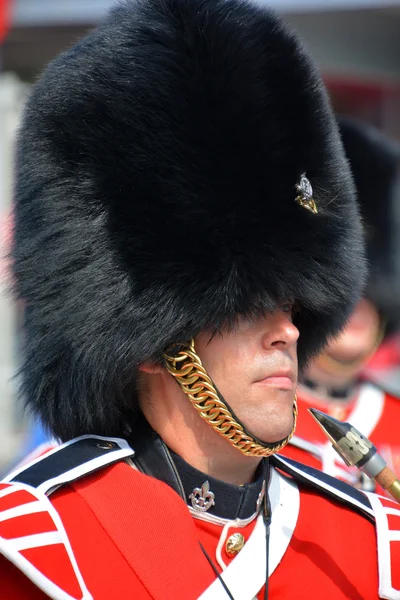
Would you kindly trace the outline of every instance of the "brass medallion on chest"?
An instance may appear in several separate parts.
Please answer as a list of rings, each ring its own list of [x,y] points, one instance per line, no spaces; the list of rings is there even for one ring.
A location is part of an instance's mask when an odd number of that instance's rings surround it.
[[[239,533],[234,533],[227,539],[226,544],[226,551],[229,557],[234,556],[239,553],[242,548],[244,547],[245,543],[245,539],[243,535]]]

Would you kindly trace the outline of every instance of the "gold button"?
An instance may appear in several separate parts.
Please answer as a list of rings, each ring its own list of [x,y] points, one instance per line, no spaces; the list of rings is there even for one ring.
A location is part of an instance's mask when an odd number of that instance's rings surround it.
[[[227,539],[226,544],[226,551],[229,556],[233,556],[237,554],[243,547],[245,543],[245,539],[243,535],[239,533],[234,533],[236,534],[233,534]]]

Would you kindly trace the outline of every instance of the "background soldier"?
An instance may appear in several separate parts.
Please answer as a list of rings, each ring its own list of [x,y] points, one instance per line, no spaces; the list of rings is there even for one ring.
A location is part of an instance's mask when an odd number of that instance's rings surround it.
[[[365,273],[361,227],[352,183],[333,115],[319,76],[302,43],[273,14],[253,3],[230,0],[136,0],[118,6],[98,29],[50,65],[36,87],[27,106],[18,147],[14,268],[19,294],[26,299],[26,352],[23,375],[25,397],[55,435],[68,442],[34,464],[9,476],[0,489],[1,589],[7,599],[74,598],[196,599],[306,598],[310,600],[398,598],[400,583],[398,536],[386,515],[400,513],[397,507],[275,456],[293,434],[297,415],[295,396],[298,369],[341,328],[360,295]],[[362,551],[356,551],[348,539],[360,541]]]
[[[284,452],[288,456],[319,468],[354,485],[371,488],[372,482],[355,469],[346,467],[307,410],[311,405],[340,420],[348,421],[370,438],[390,467],[400,475],[400,444],[397,426],[400,420],[400,400],[364,378],[365,367],[376,352],[382,342],[398,329],[400,312],[400,291],[395,264],[395,249],[397,228],[394,216],[395,201],[398,194],[398,171],[400,155],[400,148],[373,128],[357,121],[347,118],[341,120],[341,131],[346,153],[352,170],[364,219],[370,274],[365,296],[357,305],[345,329],[337,339],[333,340],[308,370],[298,392],[299,410],[299,424],[294,438]]]

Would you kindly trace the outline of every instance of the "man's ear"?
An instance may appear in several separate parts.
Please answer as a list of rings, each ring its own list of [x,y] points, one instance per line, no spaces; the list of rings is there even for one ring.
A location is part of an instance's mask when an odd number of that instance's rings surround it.
[[[145,362],[138,366],[138,370],[145,373],[152,374],[158,374],[163,372],[164,368],[161,363],[159,363]]]

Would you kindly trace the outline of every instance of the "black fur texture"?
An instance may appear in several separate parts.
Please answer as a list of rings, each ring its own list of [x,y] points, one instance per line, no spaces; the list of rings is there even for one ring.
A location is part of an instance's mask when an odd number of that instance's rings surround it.
[[[367,255],[369,266],[369,274],[366,294],[377,306],[385,319],[388,334],[400,325],[400,289],[398,255],[397,249],[399,232],[398,227],[397,206],[400,201],[399,193],[400,189],[399,173],[400,169],[400,147],[398,143],[389,139],[374,127],[349,117],[340,117],[340,129],[346,155],[350,164],[366,233]]]
[[[116,7],[96,30],[48,66],[28,102],[18,144],[14,270],[18,295],[26,300],[26,351],[23,369],[23,393],[28,404],[62,440],[84,433],[124,435],[125,411],[134,404],[137,365],[149,359],[157,360],[170,343],[190,339],[203,329],[213,331],[233,323],[238,315],[251,315],[270,310],[281,300],[295,299],[300,310],[295,320],[300,330],[299,355],[302,365],[340,330],[361,292],[365,271],[362,231],[352,181],[329,102],[315,65],[293,32],[268,10],[242,0],[131,0]],[[312,183],[319,214],[315,215],[295,203],[296,185],[304,172]]]

